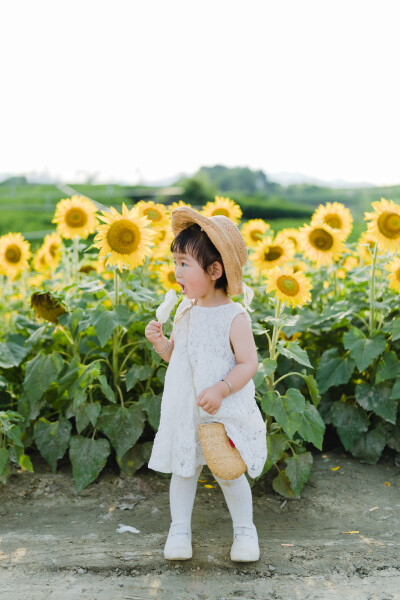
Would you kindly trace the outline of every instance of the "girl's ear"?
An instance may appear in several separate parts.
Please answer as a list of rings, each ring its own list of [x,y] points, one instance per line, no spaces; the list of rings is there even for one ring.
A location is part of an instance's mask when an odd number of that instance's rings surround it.
[[[223,268],[220,262],[216,261],[215,261],[210,265],[208,266],[207,271],[210,276],[212,280],[216,280],[222,276],[223,274]]]

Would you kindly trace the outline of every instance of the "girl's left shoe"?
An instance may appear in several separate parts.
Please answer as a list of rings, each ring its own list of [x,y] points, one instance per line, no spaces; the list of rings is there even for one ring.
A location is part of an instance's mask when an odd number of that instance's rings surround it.
[[[167,540],[164,549],[164,558],[168,560],[186,560],[192,558],[191,531],[190,526],[185,524],[181,524],[171,524]]]
[[[237,562],[250,562],[259,560],[260,556],[260,552],[256,527],[255,527],[253,523],[252,527],[234,527],[234,539],[230,554],[231,560]]]

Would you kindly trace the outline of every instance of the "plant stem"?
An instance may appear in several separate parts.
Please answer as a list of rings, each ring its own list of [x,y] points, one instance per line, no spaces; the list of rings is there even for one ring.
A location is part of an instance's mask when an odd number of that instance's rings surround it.
[[[376,288],[375,290],[376,271],[378,251],[377,242],[375,243],[372,260],[372,268],[370,284],[370,305],[369,324],[370,334],[375,330],[375,326],[376,318],[375,308],[373,304],[375,301],[375,296]]]
[[[281,327],[274,323],[272,337],[270,344],[270,358],[275,361],[277,356],[276,350],[276,346],[279,334]],[[275,319],[278,319],[284,307],[279,299],[277,302],[275,309]],[[267,385],[269,391],[273,391],[274,387],[274,374],[270,375],[272,376],[267,377]]]
[[[116,393],[118,386],[118,380],[119,376],[118,365],[119,339],[119,326],[117,326],[113,333],[113,342],[112,365],[114,390]],[[116,268],[114,271],[114,309],[118,306],[119,296],[119,276],[118,271]]]
[[[79,236],[76,236],[73,240],[73,280],[76,285],[79,281]]]

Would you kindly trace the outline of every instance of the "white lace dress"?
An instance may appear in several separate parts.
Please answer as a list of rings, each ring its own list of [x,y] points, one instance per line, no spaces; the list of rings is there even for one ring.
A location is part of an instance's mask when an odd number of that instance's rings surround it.
[[[159,428],[156,434],[148,467],[156,471],[168,473],[172,472],[185,477],[193,476],[198,465],[207,463],[201,448],[198,431],[198,406],[202,422],[222,422],[225,426],[227,434],[239,451],[248,469],[248,474],[254,478],[261,473],[267,457],[266,436],[266,425],[254,397],[255,389],[253,380],[249,381],[242,389],[223,399],[219,410],[212,416],[197,405],[188,355],[189,353],[193,368],[196,390],[198,395],[206,388],[220,381],[236,364],[235,356],[231,349],[229,337],[231,323],[234,317],[241,312],[247,312],[239,302],[234,302],[216,307],[203,307],[195,305],[182,316],[174,325],[174,347],[166,373],[161,406],[161,415]],[[186,298],[178,306],[175,318],[192,302]]]

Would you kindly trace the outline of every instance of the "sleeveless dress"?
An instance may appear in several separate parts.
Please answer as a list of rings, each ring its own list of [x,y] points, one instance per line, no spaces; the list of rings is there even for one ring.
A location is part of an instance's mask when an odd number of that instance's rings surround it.
[[[229,341],[230,326],[235,316],[242,312],[250,319],[241,303],[235,302],[215,307],[203,307],[195,305],[185,311],[181,318],[176,319],[184,309],[191,305],[191,301],[185,297],[177,308],[174,326],[174,347],[166,373],[161,406],[160,426],[156,434],[148,467],[156,471],[176,474],[185,477],[193,476],[198,465],[205,465],[206,461],[201,448],[198,430],[199,417],[198,408],[202,422],[223,422],[228,436],[232,440],[247,466],[248,474],[253,478],[261,474],[267,457],[266,434],[266,425],[254,397],[255,387],[252,378],[243,388],[222,400],[219,410],[212,416],[196,404],[197,398],[194,391],[192,374],[188,358],[189,354],[193,369],[195,388],[198,396],[205,388],[219,382],[237,363]]]

